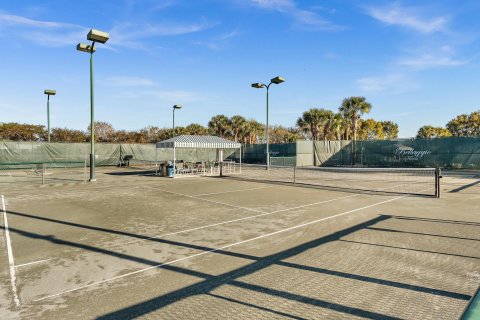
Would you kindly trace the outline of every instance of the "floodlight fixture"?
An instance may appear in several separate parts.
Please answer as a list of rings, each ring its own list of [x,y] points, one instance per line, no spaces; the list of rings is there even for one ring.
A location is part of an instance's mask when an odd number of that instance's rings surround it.
[[[89,53],[93,53],[97,50],[96,49],[93,45],[89,45],[84,43],[80,43],[78,44],[77,45],[77,50],[80,51]]]
[[[285,82],[285,78],[281,77],[282,76],[278,76],[273,78],[272,78],[269,84],[267,85],[260,83],[253,83],[250,87],[257,88],[266,88],[266,126],[265,130],[266,134],[266,169],[269,170],[270,166],[269,144],[269,89],[271,84],[279,84]]]
[[[49,95],[55,95],[56,93],[56,91],[54,90],[49,89],[45,89],[44,92],[44,94]]]
[[[261,83],[254,83],[250,85],[252,86],[250,87],[257,88],[262,88],[267,86]]]
[[[271,83],[278,84],[285,82],[285,79],[283,77],[279,76],[276,77],[271,79]]]
[[[98,42],[103,44],[107,42],[109,39],[109,34],[105,32],[94,29],[91,29],[88,34],[87,37],[87,39],[94,42]]]
[[[172,123],[173,133],[173,137],[175,137],[175,110],[180,109],[184,106],[181,106],[183,105],[177,104],[173,106],[172,111],[173,109],[172,116]]]

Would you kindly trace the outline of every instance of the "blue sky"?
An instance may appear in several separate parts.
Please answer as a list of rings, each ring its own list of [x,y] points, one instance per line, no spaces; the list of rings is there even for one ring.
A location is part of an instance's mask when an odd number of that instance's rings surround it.
[[[380,1],[222,0],[105,0],[101,1],[21,0],[1,2],[0,7],[1,87],[0,122],[46,123],[46,97],[42,94],[45,88],[57,89],[57,95],[51,99],[51,119],[53,127],[67,127],[85,130],[89,122],[89,56],[75,49],[77,42],[86,42],[86,35],[91,27],[110,33],[110,41],[95,52],[95,76],[96,120],[108,121],[117,129],[139,129],[149,125],[167,127],[171,125],[171,106],[177,103],[185,106],[175,116],[179,126],[195,122],[206,125],[211,116],[222,113],[229,116],[238,114],[265,122],[265,91],[250,88],[251,82],[266,82],[278,74],[286,78],[285,83],[270,88],[270,123],[293,126],[303,111],[315,107],[336,110],[344,97],[364,94],[374,107],[369,116],[379,120],[392,120],[399,124],[401,137],[414,136],[419,127],[426,124],[442,126],[456,115],[479,110],[480,48],[480,1]]]

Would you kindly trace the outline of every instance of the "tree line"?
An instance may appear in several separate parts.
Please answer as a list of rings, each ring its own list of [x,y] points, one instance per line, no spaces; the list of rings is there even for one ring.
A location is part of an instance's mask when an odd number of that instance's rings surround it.
[[[445,127],[436,127],[428,125],[423,126],[418,130],[417,134],[417,138],[435,138],[456,136],[457,137],[469,137],[480,136],[480,110],[473,112],[469,114],[463,114],[459,115],[453,119],[448,122]]]
[[[306,111],[298,118],[294,127],[287,127],[276,125],[269,127],[269,143],[286,143],[304,139],[309,140],[389,140],[398,138],[398,125],[391,121],[380,121],[362,118],[371,111],[372,106],[365,97],[353,96],[344,99],[336,112],[323,108],[313,108]],[[265,143],[265,125],[253,119],[248,119],[240,115],[230,117],[220,114],[212,117],[206,126],[196,123],[184,127],[168,128],[161,128],[153,126],[148,126],[142,129],[133,131],[117,130],[109,123],[99,121],[95,123],[95,141],[100,142],[123,143],[152,143],[180,135],[215,135],[246,144]],[[480,111],[476,111],[469,114],[462,114],[448,122],[445,127],[422,126],[417,133],[417,138],[428,138],[458,136],[480,136]],[[47,136],[45,126],[13,123],[0,123],[0,140],[27,141],[45,141]],[[89,127],[86,131],[64,128],[53,128],[51,132],[51,142],[90,142]]]
[[[276,125],[269,127],[269,143],[287,143],[303,139],[318,140],[344,140],[352,139],[356,140],[395,139],[398,135],[398,125],[390,121],[377,121],[373,119],[362,119],[363,115],[371,111],[372,105],[363,97],[350,97],[343,100],[337,112],[321,108],[313,108],[306,111],[298,119],[295,127],[287,127]],[[162,128],[150,126],[135,131],[117,130],[108,122],[96,121],[94,127],[95,141],[100,142],[123,143],[152,143],[180,135],[215,135],[246,144],[265,143],[265,125],[253,119],[247,119],[239,114],[230,117],[220,114],[212,117],[206,127],[196,122],[184,127],[168,128]],[[13,123],[0,123],[0,139],[4,140],[25,141],[45,141],[47,136],[45,126]],[[63,128],[52,128],[51,133],[51,142],[90,142],[90,127],[86,131]]]

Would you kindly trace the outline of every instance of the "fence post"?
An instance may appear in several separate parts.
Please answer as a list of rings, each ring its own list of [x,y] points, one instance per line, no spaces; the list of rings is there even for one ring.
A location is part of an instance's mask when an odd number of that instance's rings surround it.
[[[441,169],[438,167],[436,167],[435,170],[435,194],[436,198],[440,198],[440,193],[441,189],[440,187]]]
[[[84,160],[84,182],[88,181],[87,180],[87,175],[86,170],[87,164],[87,160]]]

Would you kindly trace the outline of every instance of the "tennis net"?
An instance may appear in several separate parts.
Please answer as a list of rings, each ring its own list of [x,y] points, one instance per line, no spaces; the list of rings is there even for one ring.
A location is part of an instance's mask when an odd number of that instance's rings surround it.
[[[315,186],[322,188],[333,190],[378,192],[390,194],[410,194],[435,196],[439,197],[440,185],[440,170],[433,168],[363,168],[341,167],[299,167],[271,166],[267,171],[265,165],[248,165],[242,164],[240,173],[235,177],[249,180],[274,182],[281,183],[288,183]]]
[[[0,163],[0,184],[9,183],[38,183],[43,184],[48,183],[81,182],[86,181],[86,161],[72,161],[58,160],[60,161],[40,162],[18,162]]]

